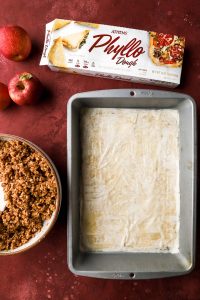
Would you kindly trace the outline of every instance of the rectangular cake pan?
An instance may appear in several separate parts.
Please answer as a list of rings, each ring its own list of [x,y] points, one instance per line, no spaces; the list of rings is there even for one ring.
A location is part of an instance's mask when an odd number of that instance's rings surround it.
[[[185,94],[170,92],[151,90],[102,90],[77,94],[71,97],[67,106],[67,137],[68,145],[67,147],[69,208],[68,209],[68,265],[71,271],[77,275],[79,275],[102,278],[119,279],[137,279],[158,278],[181,275],[188,273],[194,268],[195,258],[196,202],[196,108],[194,100],[189,96]],[[82,252],[79,245],[80,233],[80,189],[81,167],[80,126],[80,112],[82,107],[107,108],[122,108],[163,109],[170,108],[178,110],[180,119],[180,220],[179,243],[179,253],[115,252],[110,253],[100,252],[96,253],[86,252]]]

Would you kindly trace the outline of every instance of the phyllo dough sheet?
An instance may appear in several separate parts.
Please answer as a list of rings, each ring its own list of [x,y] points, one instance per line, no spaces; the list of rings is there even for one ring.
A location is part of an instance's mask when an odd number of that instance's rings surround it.
[[[179,245],[179,208],[180,204],[179,185],[179,115],[177,111],[172,109],[155,110],[151,109],[87,108],[82,110],[81,123],[82,175],[80,212],[81,220],[81,249],[89,251],[104,251],[177,252]]]

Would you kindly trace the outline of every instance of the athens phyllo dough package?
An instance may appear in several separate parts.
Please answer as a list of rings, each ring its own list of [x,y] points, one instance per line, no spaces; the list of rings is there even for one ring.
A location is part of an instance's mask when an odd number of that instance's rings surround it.
[[[180,82],[185,42],[184,37],[150,31],[146,31],[113,26],[104,25],[68,20],[56,19],[46,25],[46,32],[44,48],[40,64],[49,66],[52,70],[69,72],[94,76],[104,77],[135,82],[151,83],[173,87],[177,86]]]

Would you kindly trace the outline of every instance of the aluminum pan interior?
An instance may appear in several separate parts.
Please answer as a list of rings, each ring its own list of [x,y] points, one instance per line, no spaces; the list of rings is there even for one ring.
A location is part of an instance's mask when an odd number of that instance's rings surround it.
[[[73,273],[80,275],[103,278],[135,279],[156,278],[181,275],[189,272],[194,268],[195,252],[196,205],[196,106],[194,101],[189,95],[171,92],[167,92],[154,90],[102,90],[77,94],[71,97],[68,103],[67,112],[67,129],[68,181],[69,202],[68,217],[68,266]],[[81,107],[124,108],[131,108],[154,109],[171,108],[179,110],[180,120],[180,216],[180,250],[178,254],[164,253],[128,253],[124,252],[100,253],[84,253],[79,250],[79,240],[80,234],[79,217],[80,203],[79,199],[81,151],[80,142],[80,130],[79,125]]]

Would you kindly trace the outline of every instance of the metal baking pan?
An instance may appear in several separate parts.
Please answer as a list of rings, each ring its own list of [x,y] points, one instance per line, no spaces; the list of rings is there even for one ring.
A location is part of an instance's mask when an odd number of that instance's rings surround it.
[[[179,93],[151,90],[136,90],[118,89],[116,90],[102,90],[77,94],[71,97],[68,103],[67,110],[67,137],[68,145],[67,149],[68,159],[68,186],[69,198],[68,221],[68,265],[71,271],[77,275],[81,275],[102,278],[125,279],[140,279],[170,277],[188,273],[194,268],[195,258],[196,210],[196,108],[194,100],[188,95]],[[178,110],[180,119],[180,211],[179,252],[174,254],[172,253],[131,253],[124,252],[100,253],[82,252],[79,247],[80,227],[80,186],[81,166],[80,130],[79,126],[80,112],[82,107],[119,108],[132,108],[153,109],[172,108]]]

